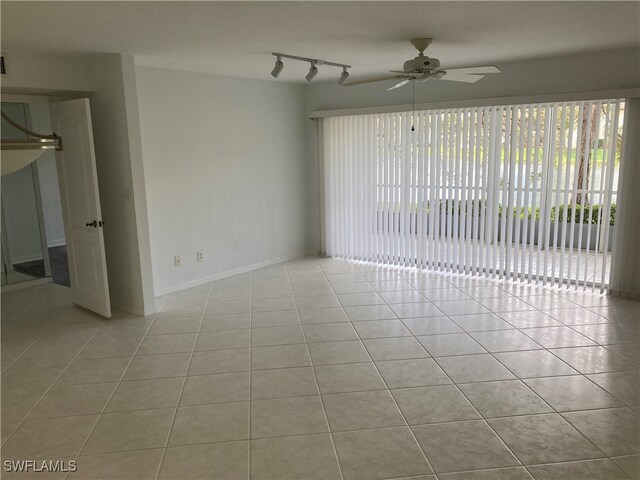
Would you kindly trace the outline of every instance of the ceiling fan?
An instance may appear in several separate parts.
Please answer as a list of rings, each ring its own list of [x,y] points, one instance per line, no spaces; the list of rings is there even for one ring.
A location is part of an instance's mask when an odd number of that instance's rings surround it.
[[[423,82],[430,79],[445,80],[469,83],[474,83],[483,78],[485,74],[497,73],[501,73],[501,70],[494,66],[485,66],[445,69],[440,68],[440,62],[438,59],[429,57],[424,54],[424,50],[432,43],[432,38],[417,38],[410,41],[413,46],[418,50],[419,54],[418,56],[405,62],[402,71],[394,70],[389,70],[396,75],[344,82],[343,86],[348,86],[397,79],[402,81],[386,90],[392,90],[403,86],[415,80]]]

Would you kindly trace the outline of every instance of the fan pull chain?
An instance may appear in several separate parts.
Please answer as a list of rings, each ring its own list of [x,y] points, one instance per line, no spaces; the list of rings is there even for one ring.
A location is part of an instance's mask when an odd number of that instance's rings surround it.
[[[415,83],[415,79],[411,81],[412,85],[412,124],[411,131],[414,132],[415,130]]]

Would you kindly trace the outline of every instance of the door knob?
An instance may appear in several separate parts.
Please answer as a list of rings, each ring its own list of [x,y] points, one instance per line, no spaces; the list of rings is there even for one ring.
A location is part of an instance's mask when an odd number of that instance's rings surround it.
[[[86,223],[85,226],[88,227],[92,227],[97,228],[98,226],[98,222],[99,221],[95,220],[92,222]]]

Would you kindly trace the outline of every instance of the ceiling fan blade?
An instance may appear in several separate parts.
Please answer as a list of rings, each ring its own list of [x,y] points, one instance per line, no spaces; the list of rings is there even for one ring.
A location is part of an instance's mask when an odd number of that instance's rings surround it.
[[[451,74],[448,72],[442,77],[438,80],[443,80],[460,82],[469,83],[474,83],[485,77],[484,75],[470,74],[463,74],[456,72]]]
[[[442,69],[447,71],[448,74],[454,72],[458,73],[471,74],[482,74],[501,73],[500,69],[494,66],[478,66],[476,67],[472,67],[454,68],[450,69],[442,68]]]
[[[401,87],[407,84],[411,81],[410,79],[406,79],[402,81],[391,87],[386,90],[388,91],[393,90]]]
[[[484,77],[484,75],[494,73],[501,73],[500,69],[494,66],[480,66],[476,67],[470,67],[447,69],[443,69],[447,73],[439,79],[444,80],[468,83],[475,83]]]
[[[380,77],[360,80],[357,80],[346,82],[342,85],[344,86],[349,86],[370,83],[384,81],[396,79],[401,78],[405,78],[398,75],[393,75],[395,76]]]

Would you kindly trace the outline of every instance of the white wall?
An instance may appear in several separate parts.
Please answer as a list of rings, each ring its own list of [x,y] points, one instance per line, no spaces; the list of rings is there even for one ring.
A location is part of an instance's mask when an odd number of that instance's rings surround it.
[[[62,56],[49,53],[44,54],[12,50],[6,57],[7,75],[2,77],[2,93],[38,94],[43,92],[87,91],[93,90],[93,84],[90,61],[85,57]]]
[[[155,291],[159,294],[255,265],[303,254],[307,251],[305,234],[306,174],[305,156],[306,150],[305,86],[140,67],[136,68],[148,204]],[[196,262],[196,250],[203,250],[204,262]],[[181,255],[182,267],[174,267],[175,255]]]
[[[111,300],[114,307],[140,314],[149,314],[155,311],[151,270],[147,217],[138,123],[135,75],[132,56],[115,54],[75,57],[13,51],[8,58],[8,76],[2,78],[2,94],[43,95],[63,99],[90,97],[98,173],[98,180],[103,217],[108,223],[105,227],[105,245]]]
[[[38,176],[47,243],[49,247],[64,245],[65,241],[64,227],[55,156],[54,151],[46,151],[37,161]],[[48,104],[44,103],[35,103],[28,106],[31,128],[34,132],[47,134],[52,132]]]
[[[156,311],[152,288],[151,260],[148,239],[148,228],[145,191],[136,90],[135,70],[132,56],[114,54],[99,56],[92,61],[91,70],[94,80],[95,93],[90,96],[98,179],[102,212],[102,218],[105,222],[104,233],[108,276],[112,305],[138,314],[149,314]]]

